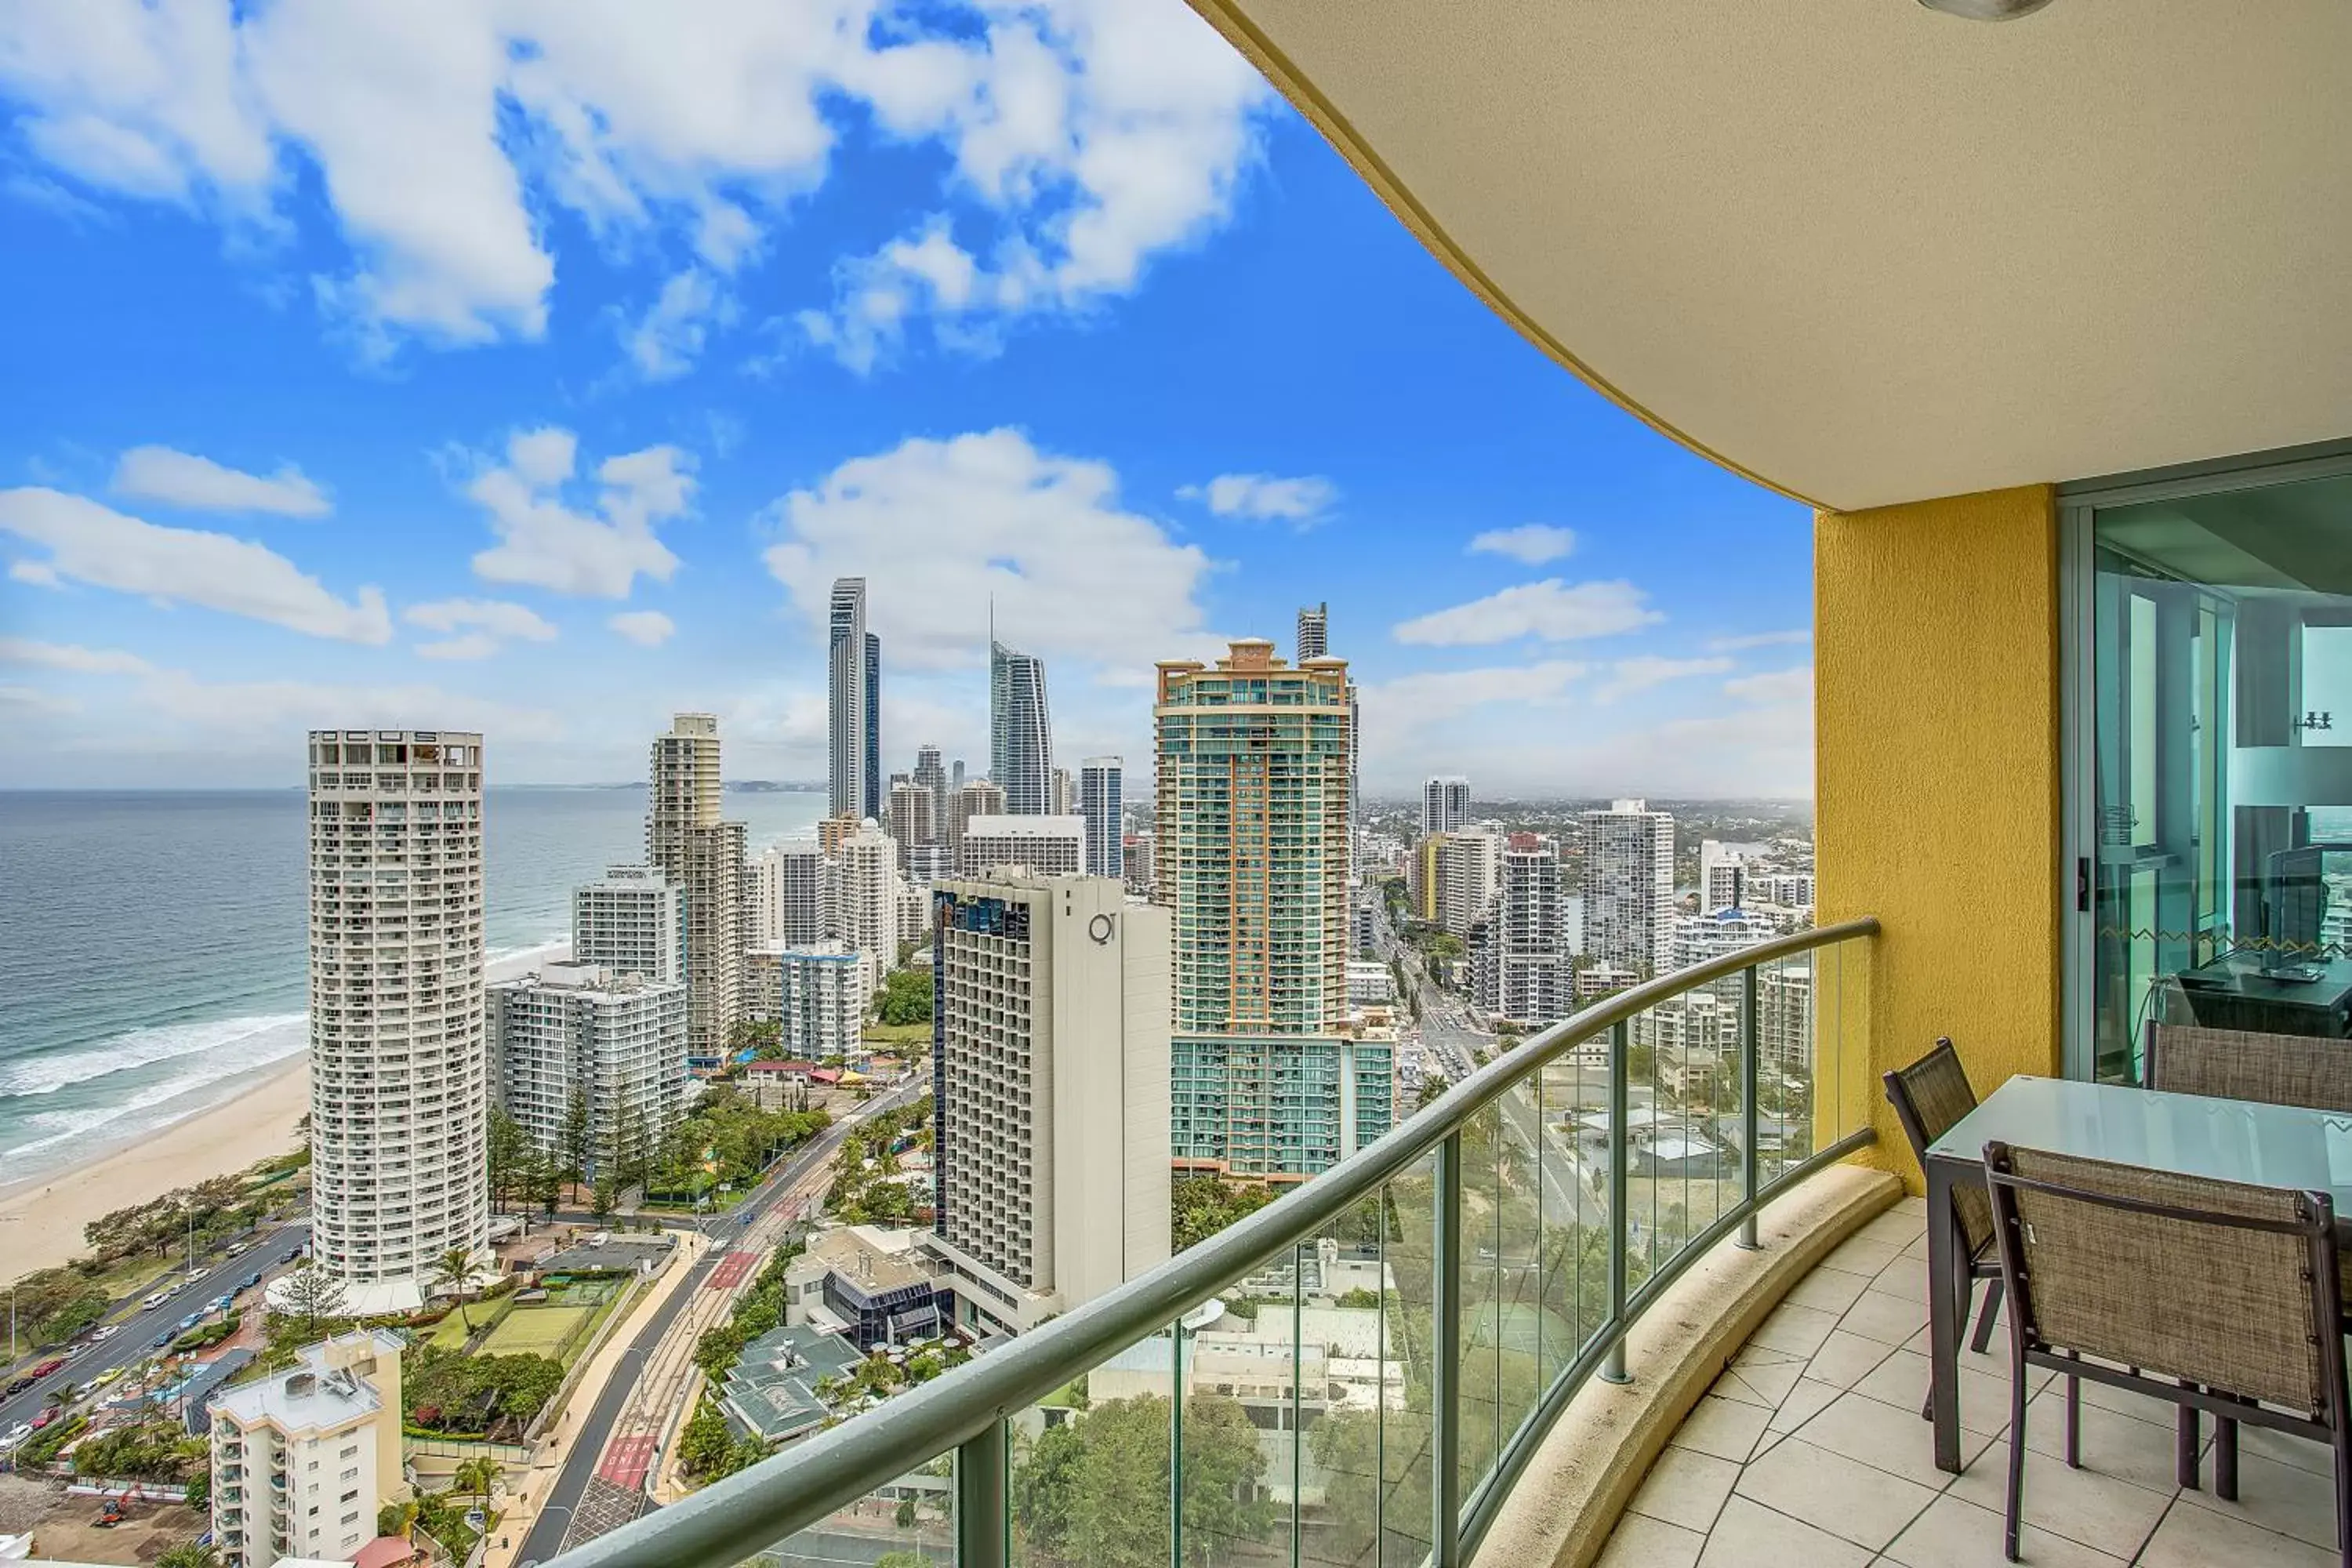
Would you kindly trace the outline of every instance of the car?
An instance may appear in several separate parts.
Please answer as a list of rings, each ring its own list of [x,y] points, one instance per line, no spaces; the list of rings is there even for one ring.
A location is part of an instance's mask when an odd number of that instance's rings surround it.
[[[236,1257],[247,1250],[253,1244],[249,1242],[238,1242],[232,1245],[226,1249],[226,1255],[229,1257]]]
[[[165,1290],[157,1290],[143,1298],[140,1304],[142,1310],[151,1310],[162,1304],[168,1297],[169,1292]]]
[[[44,1378],[59,1370],[66,1364],[64,1356],[51,1358],[30,1369],[26,1375],[31,1379],[36,1381]]]
[[[62,1407],[56,1405],[50,1405],[44,1408],[29,1424],[30,1429],[36,1431],[45,1428],[56,1420]]]
[[[298,1245],[287,1252],[283,1257],[283,1262],[292,1263],[299,1259],[303,1255],[304,1247]]]
[[[76,1360],[90,1347],[85,1343],[79,1343],[68,1346],[60,1355],[58,1359],[61,1363]]]
[[[12,1449],[23,1442],[25,1438],[30,1436],[34,1428],[31,1423],[19,1423],[0,1437],[0,1450]]]
[[[160,1350],[168,1347],[176,1337],[176,1331],[166,1331],[155,1338],[151,1343],[150,1348],[153,1350]]]
[[[184,1279],[176,1279],[163,1290],[162,1295],[166,1298],[175,1296],[186,1289],[188,1285],[188,1281]]]
[[[88,1398],[97,1393],[103,1385],[100,1380],[92,1379],[76,1386],[72,1392],[72,1397],[77,1400]]]
[[[99,1342],[108,1340],[120,1331],[121,1324],[109,1323],[97,1329],[90,1336],[92,1342]]]
[[[111,1384],[124,1375],[127,1368],[116,1367],[100,1374],[90,1381],[92,1385],[102,1388]]]
[[[246,1277],[240,1283],[239,1289],[247,1290],[255,1289],[260,1285],[263,1277],[261,1273],[256,1272]]]
[[[177,1327],[183,1331],[194,1328],[202,1321],[204,1313],[192,1313],[182,1319]]]

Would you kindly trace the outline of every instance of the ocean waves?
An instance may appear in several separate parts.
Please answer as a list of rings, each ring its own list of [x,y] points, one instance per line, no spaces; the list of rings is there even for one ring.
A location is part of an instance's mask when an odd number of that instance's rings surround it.
[[[221,1077],[292,1054],[303,1047],[306,1014],[297,1012],[158,1026],[130,1030],[89,1047],[47,1053],[0,1066],[0,1097],[44,1096],[115,1075],[193,1057],[206,1058],[201,1077]],[[237,1066],[221,1066],[223,1059],[236,1061]]]

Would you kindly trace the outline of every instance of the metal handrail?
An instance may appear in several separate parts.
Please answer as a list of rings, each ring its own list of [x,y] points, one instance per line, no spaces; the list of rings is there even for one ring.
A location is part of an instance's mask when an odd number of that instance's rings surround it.
[[[1166,1328],[1262,1264],[1310,1238],[1433,1151],[1438,1152],[1439,1212],[1458,1211],[1460,1130],[1526,1077],[1606,1031],[1616,1034],[1612,1083],[1622,1089],[1625,1031],[1632,1019],[1661,1003],[1775,961],[1879,933],[1877,919],[1865,917],[1773,939],[1631,987],[1547,1027],[1474,1072],[1383,1137],[1231,1226],[1132,1280],[911,1392],[552,1560],[546,1568],[721,1568],[814,1524],[912,1467],[969,1444],[980,1468],[1003,1476],[1003,1423],[1118,1352]],[[1630,1299],[1623,1293],[1622,1223],[1612,1223],[1612,1316],[1579,1365],[1606,1348],[1604,1376],[1622,1372],[1622,1338],[1638,1312],[1664,1286],[1655,1276]],[[1492,1512],[1492,1486],[1481,1486],[1489,1505],[1460,1509],[1434,1554],[1435,1568],[1452,1568]],[[1003,1538],[973,1540],[959,1509],[960,1568],[990,1568],[1007,1560]],[[1868,1142],[1867,1133],[1849,1137],[1785,1174],[1773,1187]],[[1701,1235],[1711,1237],[1754,1212],[1750,1194]],[[1622,1094],[1612,1092],[1612,1145],[1622,1150],[1625,1121]],[[1583,1379],[1579,1373],[1561,1377],[1550,1394]],[[1622,1181],[1622,1156],[1612,1159],[1612,1178]],[[1440,1465],[1440,1492],[1454,1466]]]

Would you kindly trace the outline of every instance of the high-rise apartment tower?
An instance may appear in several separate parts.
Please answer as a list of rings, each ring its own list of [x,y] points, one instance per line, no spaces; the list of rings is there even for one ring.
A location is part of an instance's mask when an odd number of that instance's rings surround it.
[[[410,1310],[424,1301],[436,1260],[452,1248],[487,1256],[487,1089],[484,988],[483,745],[478,732],[350,730],[310,733],[310,1012],[313,1258],[344,1286],[353,1313]]]
[[[1050,720],[1043,661],[991,639],[992,776],[1005,795],[1004,812],[1013,815],[1042,815],[1051,812],[1052,773]]]
[[[866,607],[866,579],[845,576],[833,584],[829,611],[828,676],[829,811],[832,816],[856,818],[879,814],[869,801],[866,781],[868,715]]]
[[[700,1065],[719,1058],[740,1012],[747,829],[744,823],[723,821],[720,747],[717,718],[710,714],[680,713],[651,746],[646,859],[681,889],[687,913],[688,1052]]]
[[[1462,775],[1428,778],[1424,785],[1423,834],[1430,834],[1454,831],[1467,825],[1471,809],[1471,788],[1469,780]]]
[[[1078,777],[1077,809],[1086,825],[1085,869],[1087,875],[1123,879],[1123,762],[1118,756],[1095,756],[1083,761]]]
[[[1584,812],[1580,818],[1585,853],[1583,905],[1586,954],[1597,963],[1639,975],[1662,973],[1673,967],[1674,867],[1674,820],[1670,814],[1650,811],[1644,799],[1616,800],[1609,809]]]

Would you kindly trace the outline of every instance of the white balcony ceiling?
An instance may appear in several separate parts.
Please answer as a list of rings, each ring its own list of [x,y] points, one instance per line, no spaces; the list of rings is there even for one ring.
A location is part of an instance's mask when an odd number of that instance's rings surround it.
[[[1333,141],[1422,238],[1530,338],[1610,395],[1695,448],[1794,495],[1842,509],[2098,475],[2352,436],[2352,5],[2343,0],[2057,0],[2039,15],[2000,25],[1956,19],[1904,0],[1193,0]]]

